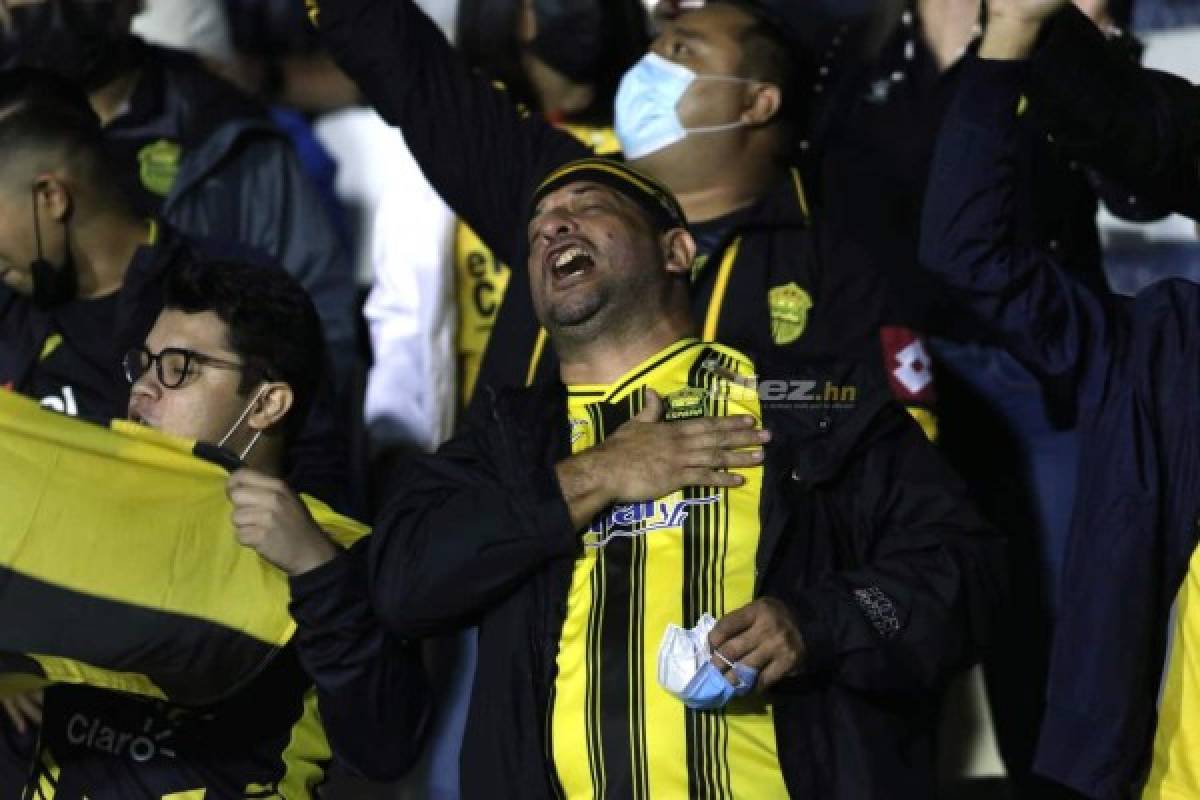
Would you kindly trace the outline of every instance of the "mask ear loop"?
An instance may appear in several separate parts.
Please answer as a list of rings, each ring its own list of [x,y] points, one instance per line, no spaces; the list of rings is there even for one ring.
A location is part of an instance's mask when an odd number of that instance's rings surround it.
[[[222,438],[218,443],[218,448],[224,448],[227,442],[239,428],[259,401],[267,387],[262,387],[253,399],[246,407],[230,429]],[[254,434],[249,444],[240,455],[239,459],[243,461],[258,442],[264,431],[260,430]]]
[[[737,671],[735,667],[739,666],[725,657],[718,649],[713,648],[711,652],[715,655],[731,669],[735,671],[733,673],[736,681],[735,688],[740,689],[745,687],[746,685]]]

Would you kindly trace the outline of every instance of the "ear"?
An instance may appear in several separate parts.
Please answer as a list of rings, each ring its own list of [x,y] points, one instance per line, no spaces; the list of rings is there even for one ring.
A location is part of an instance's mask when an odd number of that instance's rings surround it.
[[[782,106],[782,91],[776,84],[762,82],[747,84],[746,107],[742,115],[742,121],[751,126],[762,126],[768,124],[776,118]]]
[[[42,173],[35,178],[33,189],[34,199],[38,204],[38,210],[39,218],[61,223],[69,217],[72,209],[72,199],[69,189],[59,176],[52,173]]]
[[[526,46],[531,45],[537,37],[538,31],[537,15],[534,5],[534,0],[522,0],[517,16],[517,29],[516,33],[519,44]]]
[[[295,399],[292,388],[287,383],[281,382],[265,383],[258,391],[258,398],[255,408],[247,418],[247,425],[251,430],[266,432],[280,424],[292,407]]]
[[[661,244],[664,252],[666,271],[672,275],[690,275],[697,250],[695,240],[685,228],[675,228],[663,234],[661,238]]]

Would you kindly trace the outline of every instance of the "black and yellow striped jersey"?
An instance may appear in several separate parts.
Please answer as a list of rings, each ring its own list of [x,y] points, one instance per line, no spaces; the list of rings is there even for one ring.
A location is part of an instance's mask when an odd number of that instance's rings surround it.
[[[658,646],[669,623],[691,628],[704,611],[718,618],[752,601],[760,523],[761,469],[745,470],[746,484],[735,489],[692,488],[640,503],[615,506],[600,516],[583,536],[587,546],[574,567],[559,646],[550,722],[550,751],[557,780],[565,797],[696,798],[787,798],[777,754],[772,707],[758,694],[736,700],[720,711],[692,711],[657,683]],[[663,397],[668,421],[712,415],[762,414],[754,391],[730,391],[732,375],[753,376],[754,367],[744,356],[728,348],[687,338],[651,358],[609,386],[568,386],[568,414],[574,453],[596,445],[642,409],[647,387]]]

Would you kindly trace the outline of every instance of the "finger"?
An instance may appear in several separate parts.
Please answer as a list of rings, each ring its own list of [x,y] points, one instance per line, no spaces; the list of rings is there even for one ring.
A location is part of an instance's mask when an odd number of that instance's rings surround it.
[[[711,431],[699,434],[682,436],[680,440],[683,446],[688,448],[703,449],[719,448],[730,450],[736,450],[761,446],[770,440],[771,436],[769,431],[761,429],[741,429],[732,431]]]
[[[705,417],[673,423],[679,432],[687,436],[701,435],[713,433],[751,429],[758,427],[758,421],[753,415],[732,415],[721,417]]]
[[[229,478],[228,485],[241,488],[256,488],[275,491],[280,490],[284,485],[281,480],[249,468],[241,468],[233,473]]]
[[[706,450],[684,452],[679,455],[680,460],[689,467],[706,467],[714,470],[744,467],[753,467],[761,465],[765,457],[764,452],[761,448],[749,451],[728,451],[710,448]]]
[[[760,670],[758,679],[754,688],[760,693],[770,689],[785,677],[791,669],[787,665],[787,661],[780,659],[774,659],[770,661]]]
[[[719,619],[708,637],[710,648],[724,648],[725,644],[735,637],[743,635],[751,629],[757,618],[758,610],[754,602],[727,614]]]
[[[8,717],[18,734],[23,736],[26,732],[25,721],[23,716],[17,709],[11,699],[0,700],[0,706],[2,706],[6,716]]]
[[[644,405],[642,409],[633,419],[642,422],[659,422],[663,415],[663,404],[661,399],[657,392],[652,389],[647,388],[645,392]]]
[[[740,474],[703,468],[687,468],[678,472],[678,479],[675,483],[675,488],[680,489],[688,487],[734,488],[742,486],[745,482],[745,478]]]
[[[40,725],[42,721],[42,708],[37,698],[33,695],[23,695],[15,698],[15,704],[18,709],[27,719],[35,724]]]

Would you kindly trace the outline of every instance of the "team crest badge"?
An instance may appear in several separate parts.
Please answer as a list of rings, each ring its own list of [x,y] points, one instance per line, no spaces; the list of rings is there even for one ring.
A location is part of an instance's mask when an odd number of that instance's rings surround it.
[[[708,391],[702,388],[694,387],[688,387],[668,395],[665,399],[665,411],[664,420],[673,421],[696,418],[705,416]]]
[[[570,441],[573,446],[575,444],[588,433],[590,424],[586,419],[573,418],[569,418],[570,436]]]
[[[812,299],[808,292],[798,286],[795,282],[769,289],[768,298],[772,337],[777,345],[787,345],[796,341],[805,332],[809,312],[813,305]]]
[[[166,196],[173,186],[178,175],[182,149],[178,143],[161,139],[142,148],[138,153],[139,175],[142,184],[148,191],[161,196]]]

